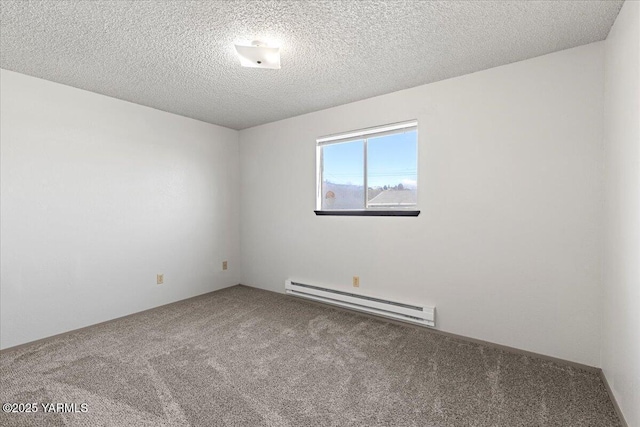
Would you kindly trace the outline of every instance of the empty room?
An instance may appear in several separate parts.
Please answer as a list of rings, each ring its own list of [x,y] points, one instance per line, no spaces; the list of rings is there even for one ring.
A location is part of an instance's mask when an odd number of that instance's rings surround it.
[[[461,427],[465,426],[640,427],[640,0],[576,1],[214,1],[0,0],[0,426],[372,426]]]

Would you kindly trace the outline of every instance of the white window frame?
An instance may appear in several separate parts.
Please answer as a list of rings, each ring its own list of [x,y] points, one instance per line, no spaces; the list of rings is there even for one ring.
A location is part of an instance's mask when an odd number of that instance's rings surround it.
[[[369,138],[412,131],[418,131],[418,121],[416,120],[402,122],[379,126],[332,135],[321,137],[316,140],[316,214],[320,214],[324,212],[331,212],[338,215],[340,211],[323,211],[322,206],[323,152],[322,148],[328,145],[363,140],[364,184],[364,200],[362,209],[346,210],[341,212],[371,212],[410,211],[419,213],[418,208],[418,200],[415,205],[399,206],[368,207],[368,195],[367,144]],[[416,151],[417,151],[420,144],[416,143]],[[416,152],[416,160],[419,154]],[[419,172],[417,169],[416,175],[417,177]]]

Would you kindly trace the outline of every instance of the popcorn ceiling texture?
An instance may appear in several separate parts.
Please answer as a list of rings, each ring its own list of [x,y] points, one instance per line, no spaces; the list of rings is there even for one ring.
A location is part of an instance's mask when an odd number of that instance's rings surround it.
[[[488,2],[454,1],[314,1],[310,2],[266,1],[191,2],[183,1],[1,1],[0,67],[235,129],[241,129],[501,65],[605,39],[621,7],[623,1],[504,1]],[[247,69],[240,67],[233,44],[258,39],[274,42],[281,46],[282,70]]]

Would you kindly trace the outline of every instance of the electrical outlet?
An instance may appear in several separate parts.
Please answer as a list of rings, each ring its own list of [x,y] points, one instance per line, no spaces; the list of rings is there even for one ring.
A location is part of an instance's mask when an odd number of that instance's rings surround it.
[[[227,270],[228,268],[228,263],[227,261],[223,261],[222,264],[222,270]]]
[[[157,274],[157,284],[159,285],[164,283],[164,274]]]
[[[359,276],[353,276],[353,287],[359,287],[360,285],[360,281]]]

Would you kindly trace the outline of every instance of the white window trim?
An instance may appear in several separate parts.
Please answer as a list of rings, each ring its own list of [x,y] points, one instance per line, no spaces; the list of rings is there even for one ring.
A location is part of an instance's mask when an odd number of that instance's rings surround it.
[[[418,130],[418,120],[407,121],[353,131],[321,137],[316,139],[316,214],[323,212],[335,212],[333,211],[322,211],[322,183],[323,161],[322,148],[327,145],[349,142],[364,139],[364,150],[363,154],[364,164],[364,201],[362,209],[351,210],[346,212],[351,212],[358,211],[365,212],[388,211],[415,211],[419,213],[417,203],[402,207],[397,205],[386,207],[382,206],[378,207],[368,207],[367,150],[367,141],[369,136],[378,137],[387,134],[394,134],[401,130],[407,131]],[[417,151],[419,144],[416,144]],[[417,176],[419,171],[415,171]]]
[[[317,145],[323,145],[329,143],[347,142],[347,140],[354,139],[360,139],[365,136],[375,134],[379,134],[396,131],[401,129],[418,128],[418,120],[409,121],[403,122],[380,126],[353,131],[321,137],[316,140]]]

